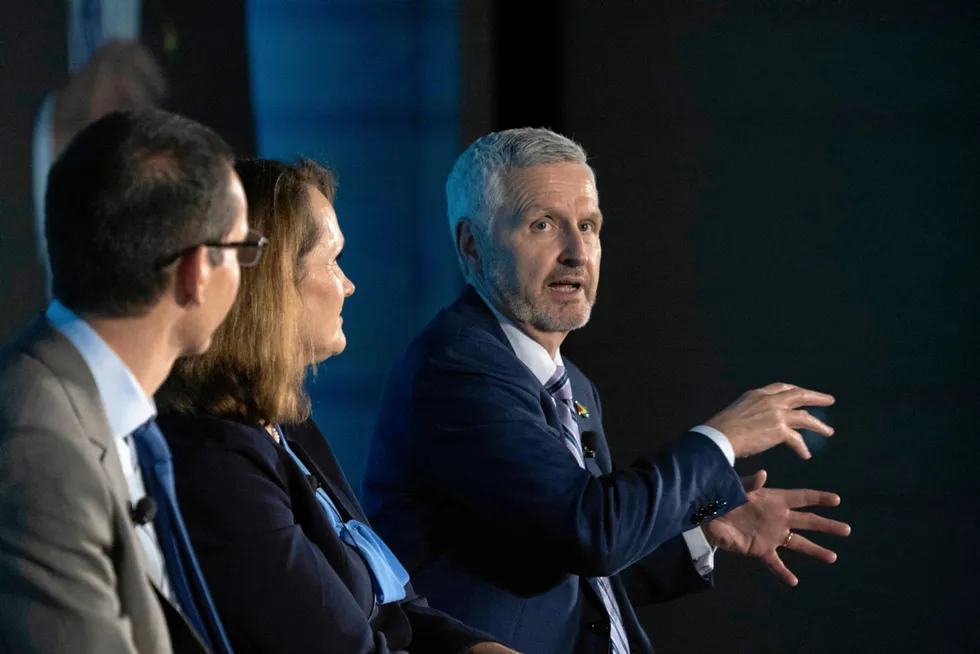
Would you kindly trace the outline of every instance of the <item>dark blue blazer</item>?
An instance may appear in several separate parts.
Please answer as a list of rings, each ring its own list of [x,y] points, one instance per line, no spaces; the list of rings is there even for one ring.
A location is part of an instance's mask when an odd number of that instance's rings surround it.
[[[597,392],[587,377],[565,359],[575,399],[588,409],[588,417],[579,417],[579,430],[596,432],[596,454],[583,471],[563,444],[559,418],[551,396],[515,354],[492,312],[470,287],[451,307],[440,312],[412,344],[389,378],[371,448],[362,499],[376,529],[411,573],[414,584],[433,605],[529,654],[605,654],[610,650],[607,612],[586,578],[594,576],[611,576],[633,653],[653,652],[631,606],[658,602],[712,585],[696,572],[681,533],[746,501],[739,479],[720,449],[705,436],[692,432],[629,468],[613,471]]]
[[[263,428],[210,417],[160,417],[159,423],[173,452],[178,502],[217,608],[236,653],[318,653],[355,654],[405,652],[456,654],[472,644],[494,639],[430,607],[407,584],[405,601],[376,607],[370,572],[358,552],[340,541],[315,498],[314,485],[322,485],[345,518],[368,522],[328,445],[312,421],[284,430],[291,447],[313,474],[310,480]]]

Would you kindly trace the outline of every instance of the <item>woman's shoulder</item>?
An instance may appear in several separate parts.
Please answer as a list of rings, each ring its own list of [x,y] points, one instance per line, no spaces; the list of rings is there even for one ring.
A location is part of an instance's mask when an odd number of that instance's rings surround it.
[[[174,481],[183,517],[200,556],[202,545],[225,548],[253,537],[274,532],[294,522],[290,506],[290,472],[271,436],[263,428],[207,416],[168,416],[157,419],[172,452]]]
[[[215,453],[223,451],[260,456],[265,459],[273,460],[278,458],[278,451],[270,434],[261,426],[248,424],[214,416],[169,414],[158,417],[157,422],[176,456],[178,450],[193,450],[199,454],[205,450]]]

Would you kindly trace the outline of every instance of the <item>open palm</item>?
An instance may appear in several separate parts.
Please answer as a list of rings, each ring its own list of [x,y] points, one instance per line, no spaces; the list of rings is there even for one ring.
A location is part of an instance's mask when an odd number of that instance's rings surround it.
[[[834,493],[803,489],[781,489],[763,488],[768,476],[763,469],[753,475],[741,478],[748,497],[748,502],[707,524],[703,529],[710,543],[724,550],[760,559],[778,576],[791,586],[797,585],[799,579],[785,566],[776,548],[783,546],[828,563],[833,563],[837,557],[836,553],[818,545],[796,532],[800,530],[815,531],[841,536],[850,535],[850,525],[797,509],[814,506],[838,506],[841,499]],[[793,536],[786,542],[790,532]]]

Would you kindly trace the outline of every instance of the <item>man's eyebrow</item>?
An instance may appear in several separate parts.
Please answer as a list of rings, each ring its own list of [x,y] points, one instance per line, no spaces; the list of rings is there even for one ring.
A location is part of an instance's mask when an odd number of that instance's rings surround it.
[[[532,203],[520,209],[519,214],[522,216],[534,214],[542,214],[540,213],[563,215],[563,212],[552,206],[536,203]]]

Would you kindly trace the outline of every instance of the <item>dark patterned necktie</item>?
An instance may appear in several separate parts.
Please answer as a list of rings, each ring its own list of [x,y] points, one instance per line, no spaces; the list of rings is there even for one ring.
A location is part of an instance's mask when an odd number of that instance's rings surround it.
[[[554,398],[560,421],[566,446],[580,467],[585,469],[585,465],[579,429],[575,418],[572,387],[564,366],[559,366],[546,385],[546,389]],[[589,581],[601,599],[609,615],[611,648],[612,654],[626,654],[630,651],[619,607],[614,595],[610,581],[607,577],[593,577]]]

